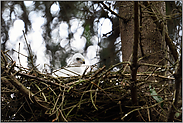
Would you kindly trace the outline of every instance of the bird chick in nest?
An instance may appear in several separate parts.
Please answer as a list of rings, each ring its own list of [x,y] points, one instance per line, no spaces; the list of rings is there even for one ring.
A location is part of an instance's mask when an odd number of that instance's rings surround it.
[[[60,68],[62,69],[55,71],[57,72],[53,72],[54,77],[55,75],[61,77],[68,77],[82,75],[86,68],[86,65],[83,64],[85,64],[85,60],[84,56],[79,53],[77,53],[73,55],[70,61],[66,67]]]

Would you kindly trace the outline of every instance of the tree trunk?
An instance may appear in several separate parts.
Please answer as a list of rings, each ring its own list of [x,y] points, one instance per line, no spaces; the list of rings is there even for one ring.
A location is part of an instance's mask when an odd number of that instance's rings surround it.
[[[122,60],[125,61],[130,61],[131,63],[131,67],[128,67],[127,71],[131,73],[131,90],[132,104],[134,105],[138,105],[138,99],[136,103],[137,96],[138,94],[134,94],[136,88],[135,88],[137,83],[136,82],[138,78],[134,77],[134,68],[137,67],[137,72],[142,72],[153,71],[154,68],[150,70],[148,66],[138,66],[142,63],[147,63],[151,64],[164,65],[166,60],[162,59],[165,57],[164,50],[166,45],[165,44],[165,31],[161,32],[156,25],[156,24],[151,16],[148,12],[148,10],[150,10],[145,7],[145,2],[138,2],[139,4],[138,10],[139,26],[139,38],[138,45],[137,43],[138,48],[134,48],[136,38],[133,37],[137,35],[135,29],[134,20],[135,17],[133,7],[134,9],[134,5],[133,2],[120,2],[118,3],[119,7],[119,15],[123,18],[125,18],[119,20],[122,45]],[[148,2],[155,11],[156,15],[160,18],[162,18],[165,14],[165,3],[163,2]],[[139,117],[137,112],[132,115],[134,116],[133,117],[134,121],[140,121]],[[137,63],[135,67],[134,65],[134,61],[135,61],[137,60]],[[137,56],[133,56],[136,52],[137,52]],[[135,51],[134,49],[139,49]],[[130,58],[130,57],[132,54],[132,58]],[[134,57],[138,58],[134,59]],[[136,80],[133,79],[135,78]]]
[[[163,61],[160,61],[162,58],[164,58],[164,53],[159,51],[162,51],[165,47],[165,42],[163,36],[159,30],[158,30],[156,25],[151,18],[148,13],[145,13],[143,12],[145,11],[147,12],[147,9],[143,7],[139,6],[139,11],[140,11],[139,15],[140,35],[138,53],[138,58],[143,57],[145,58],[139,61],[142,63],[146,63],[155,64],[155,63],[159,62],[161,63],[157,63],[162,65],[164,64],[164,60]],[[119,2],[119,15],[127,19],[125,20],[120,19],[120,27],[122,46],[122,57],[123,61],[128,61],[132,53],[134,38],[134,21],[133,16],[134,18],[133,6],[133,2]],[[152,5],[158,10],[157,14],[160,13],[161,15],[165,15],[165,3],[163,2],[151,2]],[[141,67],[137,70],[140,72],[142,72],[146,70],[148,68],[146,67]],[[139,4],[143,4],[143,2],[139,2]],[[156,53],[156,52],[160,52],[161,53]]]

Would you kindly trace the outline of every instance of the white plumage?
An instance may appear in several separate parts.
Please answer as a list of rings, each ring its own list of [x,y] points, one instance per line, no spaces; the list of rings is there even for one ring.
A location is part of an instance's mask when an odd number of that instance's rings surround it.
[[[68,77],[82,75],[84,72],[86,68],[86,65],[83,64],[85,64],[85,60],[84,56],[79,53],[75,53],[77,54],[74,54],[67,66],[62,68],[63,69],[56,70],[55,73],[54,71],[52,75],[54,76],[63,77]]]

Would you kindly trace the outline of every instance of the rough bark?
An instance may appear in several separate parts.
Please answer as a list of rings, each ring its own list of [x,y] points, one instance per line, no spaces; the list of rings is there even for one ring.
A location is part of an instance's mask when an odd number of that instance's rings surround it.
[[[160,62],[160,60],[164,58],[164,56],[163,52],[159,53],[155,53],[162,51],[165,47],[165,42],[161,33],[157,28],[156,24],[155,24],[153,19],[151,18],[149,13],[143,13],[143,11],[148,11],[147,8],[141,8],[141,21],[140,26],[141,24],[140,31],[140,36],[141,34],[140,40],[138,45],[140,50],[138,52],[138,56],[143,58],[144,59],[140,60],[140,63],[149,63],[154,64],[159,62],[160,66],[164,64],[164,60]],[[134,27],[133,16],[134,18],[133,11],[133,2],[119,2],[119,15],[126,18],[127,21],[120,19],[120,29],[121,33],[122,49],[122,57],[123,61],[128,61],[131,54],[132,54],[132,49],[134,40],[133,33]],[[160,14],[163,15],[165,15],[165,3],[163,2],[151,2],[153,6],[155,6]],[[141,67],[137,70],[140,72],[146,71],[149,68],[145,67]],[[142,4],[142,2],[139,3]]]
[[[122,46],[122,60],[125,61],[129,61],[131,54],[133,55],[131,61],[130,59],[131,65],[128,69],[128,72],[132,73],[131,74],[131,92],[132,102],[133,106],[138,104],[136,83],[138,78],[136,76],[137,72],[146,72],[150,70],[153,71],[147,66],[140,66],[139,68],[138,64],[143,63],[145,63],[163,65],[165,64],[165,60],[163,60],[164,56],[165,56],[163,51],[165,48],[165,37],[163,37],[163,32],[159,31],[156,24],[152,18],[151,18],[149,13],[145,13],[144,11],[148,11],[148,7],[141,7],[137,8],[132,4],[135,2],[119,2],[119,15],[126,19],[120,19],[120,26]],[[151,2],[151,6],[155,7],[156,9],[156,13],[161,16],[165,15],[165,3],[163,2]],[[140,121],[139,117],[137,112],[134,112],[133,117],[134,121]],[[139,2],[139,6],[142,5],[143,2]],[[140,26],[140,32],[138,32],[139,24]],[[138,36],[140,33],[140,40],[138,41],[139,37]],[[140,11],[140,14],[137,13]],[[139,19],[137,20],[138,16],[139,17]],[[136,14],[138,14],[138,15],[137,17]],[[138,59],[141,58],[141,60]]]

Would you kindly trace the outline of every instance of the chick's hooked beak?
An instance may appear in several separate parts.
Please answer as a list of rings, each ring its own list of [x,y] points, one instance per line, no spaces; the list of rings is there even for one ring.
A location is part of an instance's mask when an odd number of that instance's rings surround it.
[[[85,64],[85,60],[84,59],[80,59],[79,61],[81,64]]]
[[[81,61],[82,64],[85,64],[85,60],[83,58]]]
[[[77,62],[83,64],[85,64],[85,60],[80,58],[76,58]]]

